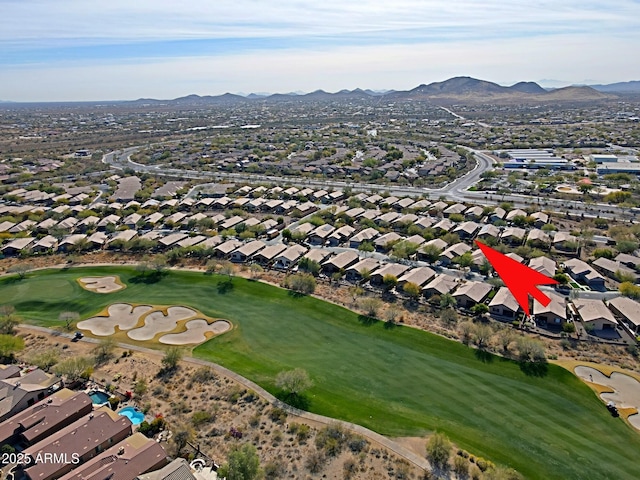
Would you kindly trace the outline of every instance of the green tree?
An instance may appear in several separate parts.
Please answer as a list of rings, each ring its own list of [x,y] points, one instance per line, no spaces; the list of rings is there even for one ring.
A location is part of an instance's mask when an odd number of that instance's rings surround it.
[[[452,450],[451,442],[445,434],[436,432],[429,439],[426,446],[427,454],[427,458],[436,468],[443,469],[447,467]]]
[[[470,252],[467,252],[453,260],[455,264],[456,263],[462,267],[465,268],[469,267],[474,264],[473,263],[473,258]]]
[[[419,245],[415,243],[406,241],[400,241],[393,246],[391,256],[395,258],[402,259],[406,259],[410,258],[418,251]]]
[[[458,304],[454,296],[448,293],[446,293],[440,296],[440,308],[446,309],[447,308],[454,307]]]
[[[7,360],[11,361],[15,353],[24,349],[25,344],[23,338],[5,334],[0,334],[0,359],[5,361]]]
[[[181,359],[183,355],[183,351],[178,347],[169,347],[166,351],[161,361],[164,369],[168,371],[172,371],[177,368]]]
[[[417,284],[412,282],[406,282],[403,286],[403,292],[407,295],[413,300],[417,300],[420,296],[422,292],[422,291],[421,287]]]
[[[473,335],[475,344],[477,345],[479,349],[483,349],[487,346],[490,339],[493,333],[493,331],[490,326],[482,324],[476,324],[474,330]]]
[[[489,309],[487,305],[483,303],[478,303],[472,307],[471,311],[474,315],[481,316],[485,314],[489,311]]]
[[[255,447],[251,443],[246,443],[240,446],[236,446],[232,449],[227,458],[227,463],[222,466],[217,472],[219,477],[229,480],[254,480],[262,477],[262,472],[260,465],[260,460]]]
[[[316,281],[312,274],[308,274],[301,273],[288,276],[285,280],[285,286],[293,291],[301,293],[306,295],[311,294],[315,291],[316,285]]]
[[[626,272],[621,270],[617,270],[614,275],[616,279],[620,282],[635,282],[636,279],[636,275],[630,272]]]
[[[91,375],[93,371],[94,361],[91,357],[85,356],[75,356],[64,360],[55,365],[54,370],[55,374],[66,376],[68,380],[72,382],[81,379],[88,379]]]
[[[306,257],[302,257],[298,263],[299,269],[303,271],[307,272],[313,275],[317,275],[320,271],[321,267],[320,263],[312,259]]]
[[[619,285],[619,290],[622,295],[631,298],[636,299],[640,299],[640,286],[635,285],[630,282],[624,282]]]
[[[310,378],[306,370],[297,367],[296,369],[287,371],[282,371],[277,374],[275,381],[275,385],[291,395],[298,396],[313,386],[313,382]]]
[[[387,274],[383,276],[383,286],[386,291],[390,291],[391,290],[396,286],[398,282],[398,278],[394,275],[390,274]]]
[[[357,250],[365,253],[370,253],[375,251],[375,247],[374,246],[371,242],[367,241],[364,241],[360,243]]]
[[[382,301],[380,299],[372,297],[367,297],[360,299],[359,304],[360,308],[365,311],[366,315],[373,318],[377,317],[378,312],[382,305]]]
[[[553,279],[557,281],[559,284],[564,285],[568,284],[570,280],[568,276],[566,274],[562,273],[556,273],[553,277]]]
[[[434,245],[426,245],[421,249],[421,253],[428,262],[433,263],[438,260],[439,256],[441,255],[442,251],[441,249]]]

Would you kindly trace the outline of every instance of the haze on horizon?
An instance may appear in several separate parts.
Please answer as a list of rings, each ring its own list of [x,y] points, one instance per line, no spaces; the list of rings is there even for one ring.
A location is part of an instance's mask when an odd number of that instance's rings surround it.
[[[212,95],[242,92],[334,91],[357,88],[406,90],[422,84],[464,75],[508,85],[521,81],[536,81],[545,86],[605,83],[640,79],[640,64],[633,56],[640,46],[640,4],[639,0],[581,1],[486,1],[400,0],[395,1],[363,0],[359,2],[271,0],[267,6],[259,0],[192,0],[185,5],[171,0],[94,0],[0,0],[0,99],[14,101],[70,101],[136,99],[142,97],[173,98],[189,94]]]

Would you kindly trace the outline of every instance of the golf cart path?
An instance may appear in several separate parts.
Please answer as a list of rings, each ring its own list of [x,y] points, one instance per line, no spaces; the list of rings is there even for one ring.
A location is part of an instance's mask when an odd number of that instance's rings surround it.
[[[301,410],[284,403],[255,383],[248,379],[216,363],[191,357],[184,357],[182,361],[193,364],[209,367],[220,374],[230,378],[247,388],[252,390],[276,407],[282,408],[291,414],[318,424],[328,425],[337,423],[377,444],[381,445],[416,466],[426,471],[432,472],[431,464],[426,459],[384,436],[362,426]],[[20,324],[20,328],[34,330],[52,335],[71,339],[73,335],[49,328],[30,325]],[[118,347],[154,356],[161,356],[162,352],[154,349],[123,343],[117,343]],[[79,341],[98,344],[101,340],[84,337]]]

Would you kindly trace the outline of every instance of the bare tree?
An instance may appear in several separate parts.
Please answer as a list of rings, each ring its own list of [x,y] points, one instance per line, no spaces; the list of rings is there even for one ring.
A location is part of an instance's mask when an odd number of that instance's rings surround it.
[[[80,318],[80,314],[77,312],[67,311],[65,312],[61,312],[59,315],[59,320],[65,323],[65,327],[67,330],[71,330],[73,323],[77,322]]]

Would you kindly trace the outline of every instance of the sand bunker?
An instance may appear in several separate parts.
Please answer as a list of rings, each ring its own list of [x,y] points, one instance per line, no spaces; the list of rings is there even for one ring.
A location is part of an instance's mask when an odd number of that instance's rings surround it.
[[[200,312],[191,308],[180,306],[163,307],[146,305],[133,307],[131,304],[117,303],[109,306],[104,316],[96,316],[82,321],[77,324],[78,329],[88,330],[95,336],[107,336],[116,334],[116,327],[121,331],[126,331],[129,338],[139,341],[153,340],[160,334],[169,333],[160,338],[160,343],[175,345],[182,345],[202,343],[211,337],[225,332],[232,327],[231,323],[225,320],[215,320],[207,317]]]
[[[147,315],[144,320],[144,326],[130,331],[127,334],[130,338],[138,341],[151,340],[159,333],[172,331],[176,328],[179,321],[188,319],[197,315],[197,312],[189,308],[177,306],[178,307],[168,307],[166,316],[162,311],[155,311]]]
[[[79,329],[88,330],[93,334],[99,336],[105,336],[112,335],[116,332],[114,327],[118,326],[120,330],[129,330],[136,327],[141,317],[154,308],[150,306],[141,306],[133,307],[129,304],[117,303],[109,306],[107,310],[108,316],[101,316],[93,317],[78,323],[77,326]]]
[[[85,289],[97,293],[103,293],[103,294],[115,292],[125,288],[125,287],[120,281],[118,277],[112,276],[105,277],[84,277],[78,279],[79,284]]]
[[[610,378],[596,369],[584,366],[579,366],[574,369],[577,376],[586,381],[608,387],[612,389],[614,393],[603,393],[599,396],[606,402],[612,401],[620,408],[634,408],[640,411],[640,382],[631,376],[617,372],[613,372]],[[640,415],[635,414],[628,417],[628,421],[636,428],[640,430]]]
[[[181,333],[164,335],[159,340],[162,344],[177,345],[196,344],[201,343],[207,340],[206,333],[212,333],[216,335],[224,332],[230,329],[231,325],[227,321],[221,320],[216,321],[209,325],[206,320],[200,319],[195,319],[185,323],[187,330]]]

